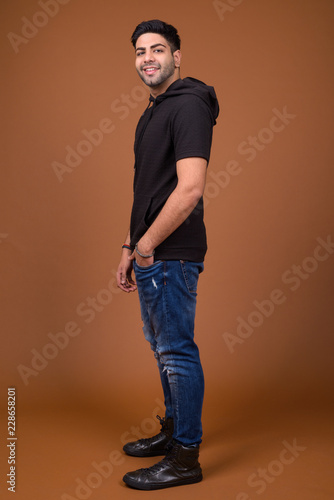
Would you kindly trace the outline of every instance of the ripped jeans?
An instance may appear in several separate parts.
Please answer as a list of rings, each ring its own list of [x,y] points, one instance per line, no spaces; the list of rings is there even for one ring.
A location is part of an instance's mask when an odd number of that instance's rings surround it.
[[[174,417],[174,431],[173,438],[185,446],[193,445],[201,443],[202,431],[201,419],[204,391],[204,378],[198,348],[194,341],[194,327],[198,278],[204,267],[203,263],[174,260],[158,261],[147,267],[140,267],[134,260],[134,268],[139,296],[144,335],[150,343],[158,365],[163,390],[166,409],[165,418]]]

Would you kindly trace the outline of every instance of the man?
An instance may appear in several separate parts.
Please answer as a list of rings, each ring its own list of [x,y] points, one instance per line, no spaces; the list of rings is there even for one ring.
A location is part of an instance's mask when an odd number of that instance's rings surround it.
[[[204,389],[204,379],[197,346],[194,341],[194,326],[198,276],[202,272],[204,257],[207,249],[205,228],[203,220],[203,193],[212,140],[212,129],[219,112],[218,102],[213,88],[193,78],[180,79],[180,38],[174,27],[158,20],[139,23],[130,39],[135,49],[136,69],[140,77],[150,89],[150,102],[140,119],[135,134],[135,155],[134,198],[129,232],[125,241],[117,274],[117,284],[125,293],[138,290],[145,337],[150,343],[158,364],[166,408],[165,419],[160,419],[162,426],[159,435],[125,444],[124,450],[127,454],[138,457],[164,455],[166,457],[150,468],[127,473],[122,480],[131,487],[144,490],[157,489],[202,481],[202,472],[198,459],[202,433],[201,417]],[[131,276],[134,268],[136,284]]]

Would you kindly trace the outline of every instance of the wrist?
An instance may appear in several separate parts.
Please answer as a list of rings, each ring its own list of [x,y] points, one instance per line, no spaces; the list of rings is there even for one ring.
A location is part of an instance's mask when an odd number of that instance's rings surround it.
[[[122,246],[122,250],[127,250],[131,252],[132,252],[132,250],[131,246],[127,244],[123,244]]]
[[[155,248],[151,241],[150,242],[150,238],[145,234],[138,242],[137,240],[137,247],[142,254],[149,255],[153,255],[155,250]]]
[[[154,256],[155,250],[147,250],[143,247],[138,248],[139,243],[138,242],[135,246],[135,249],[138,255],[143,258],[150,258]]]

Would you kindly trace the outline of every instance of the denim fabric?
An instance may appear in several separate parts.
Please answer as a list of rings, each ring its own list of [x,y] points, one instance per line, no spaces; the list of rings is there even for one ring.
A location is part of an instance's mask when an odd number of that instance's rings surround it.
[[[194,326],[197,296],[197,288],[198,278],[204,267],[202,263],[174,260],[158,261],[147,267],[141,267],[134,261],[134,268],[139,296],[145,339],[149,341],[157,361],[165,400],[166,412],[166,418],[174,417],[174,439],[186,446],[200,443],[202,435],[201,417],[204,392],[204,378],[198,348],[194,341]]]

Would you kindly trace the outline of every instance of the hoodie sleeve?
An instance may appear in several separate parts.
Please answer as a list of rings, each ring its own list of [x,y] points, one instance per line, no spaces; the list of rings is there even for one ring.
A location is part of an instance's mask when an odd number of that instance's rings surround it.
[[[204,158],[209,162],[212,139],[212,128],[213,126],[211,113],[206,103],[199,97],[195,95],[184,95],[180,98],[180,102],[171,124],[172,129],[171,134],[174,146],[175,156],[175,161],[190,157],[200,157]]]

